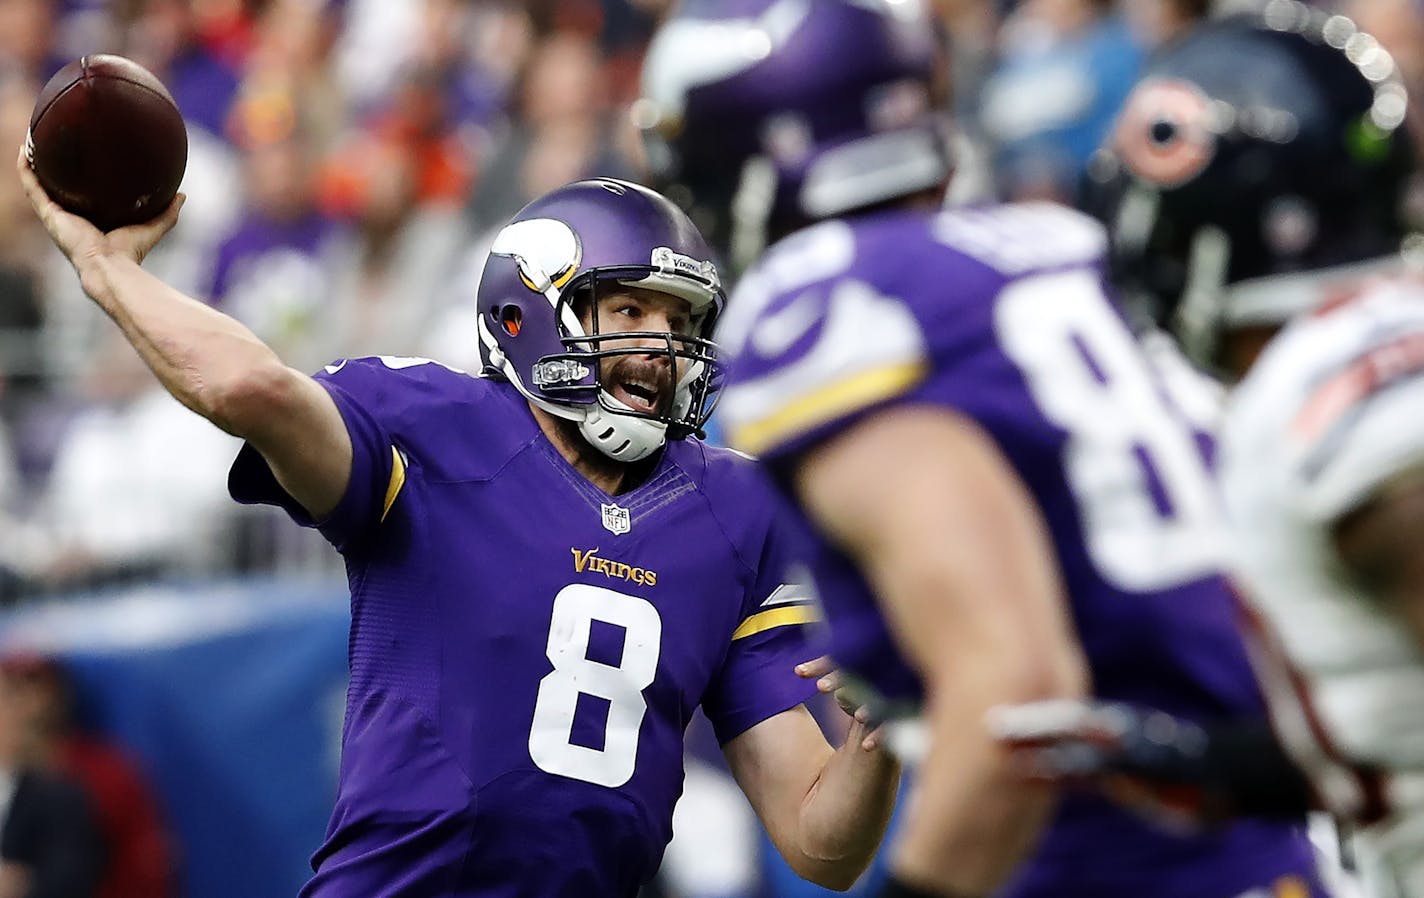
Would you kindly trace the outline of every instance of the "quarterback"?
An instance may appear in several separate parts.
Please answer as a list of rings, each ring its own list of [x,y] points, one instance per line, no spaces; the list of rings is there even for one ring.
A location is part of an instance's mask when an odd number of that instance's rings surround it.
[[[303,896],[334,898],[485,896],[631,898],[657,869],[682,783],[683,731],[697,706],[707,711],[738,781],[791,866],[809,879],[844,889],[868,863],[889,816],[897,770],[856,722],[844,747],[833,750],[801,703],[812,689],[793,669],[807,659],[799,625],[811,617],[800,592],[780,579],[791,540],[748,459],[690,438],[708,414],[721,374],[708,334],[724,299],[706,246],[688,219],[662,196],[632,183],[600,179],[567,185],[528,205],[496,238],[478,296],[478,332],[489,365],[480,377],[420,359],[392,357],[339,361],[312,378],[288,368],[241,324],[172,290],[137,264],[176,221],[180,200],[155,222],[102,234],[46,198],[22,156],[18,170],[37,212],[75,268],[87,293],[113,318],[174,397],[247,443],[231,472],[230,489],[239,501],[275,503],[322,532],[345,557],[351,589],[350,675],[336,806]]]

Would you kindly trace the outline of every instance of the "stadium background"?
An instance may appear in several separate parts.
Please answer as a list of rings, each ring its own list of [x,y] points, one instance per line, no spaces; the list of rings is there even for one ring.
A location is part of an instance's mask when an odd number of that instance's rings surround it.
[[[640,176],[643,161],[632,115],[640,58],[664,0],[0,0],[0,146],[20,146],[38,87],[66,61],[88,52],[123,52],[148,66],[170,86],[190,127],[184,220],[148,264],[172,283],[242,319],[296,367],[312,370],[338,356],[417,355],[474,368],[473,294],[491,230],[538,193],[583,175]],[[127,751],[147,778],[172,839],[171,866],[182,898],[295,895],[324,829],[334,790],[345,676],[346,594],[339,559],[319,539],[266,509],[240,508],[226,499],[225,474],[237,444],[170,400],[92,304],[34,219],[13,177],[0,176],[0,657],[54,657],[73,675],[81,724]],[[1079,177],[1150,50],[1200,13],[1205,0],[939,0],[934,5],[954,45],[949,69],[960,160],[952,201],[1049,197],[1074,202]],[[686,898],[818,894],[778,865],[718,763],[711,739],[695,731],[688,793],[659,891]],[[1329,4],[1374,31],[1424,97],[1424,4],[1414,0],[1350,0]]]

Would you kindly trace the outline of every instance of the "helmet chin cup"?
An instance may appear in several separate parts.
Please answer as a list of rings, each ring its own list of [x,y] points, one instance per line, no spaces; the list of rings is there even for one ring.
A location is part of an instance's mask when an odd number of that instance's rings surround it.
[[[667,435],[667,424],[661,421],[639,417],[604,408],[604,404],[630,412],[634,410],[604,391],[600,393],[599,401],[583,408],[582,419],[578,422],[580,431],[589,443],[611,459],[622,462],[634,462],[644,459],[663,446]]]
[[[663,446],[666,441],[667,426],[665,422],[621,413],[603,408],[601,403],[607,403],[614,407],[633,410],[604,391],[600,396],[600,401],[582,406],[572,406],[554,403],[532,394],[514,377],[510,380],[527,400],[551,415],[574,421],[584,439],[592,446],[611,459],[621,462],[630,463],[642,460]]]

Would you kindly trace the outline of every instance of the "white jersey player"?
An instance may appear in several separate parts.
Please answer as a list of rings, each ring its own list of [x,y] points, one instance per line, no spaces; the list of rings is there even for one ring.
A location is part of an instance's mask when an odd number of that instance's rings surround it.
[[[1392,507],[1424,493],[1424,281],[1394,281],[1374,286],[1351,300],[1300,318],[1273,341],[1232,397],[1222,437],[1222,481],[1232,526],[1233,565],[1248,603],[1265,621],[1258,671],[1268,694],[1277,734],[1325,807],[1343,819],[1368,823],[1365,840],[1406,895],[1424,895],[1424,627],[1424,609],[1407,565],[1408,539],[1424,555],[1424,533],[1362,534],[1361,526],[1387,532]]]

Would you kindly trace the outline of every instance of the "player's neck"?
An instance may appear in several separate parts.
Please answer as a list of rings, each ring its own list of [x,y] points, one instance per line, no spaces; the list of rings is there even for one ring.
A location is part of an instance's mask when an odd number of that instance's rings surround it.
[[[646,466],[615,461],[593,447],[581,435],[576,422],[553,415],[530,403],[530,408],[542,432],[572,467],[593,485],[611,496],[634,489],[646,472]]]

